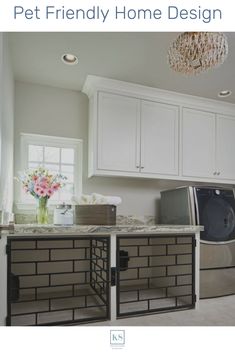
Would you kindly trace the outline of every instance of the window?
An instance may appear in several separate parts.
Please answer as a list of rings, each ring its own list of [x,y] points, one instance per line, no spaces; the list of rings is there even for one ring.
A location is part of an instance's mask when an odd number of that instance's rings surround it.
[[[44,167],[53,173],[60,173],[67,177],[65,183],[66,185],[51,197],[50,202],[54,203],[63,202],[70,202],[72,196],[80,194],[82,191],[82,140],[49,136],[28,134],[21,134],[21,162],[22,170],[29,169],[35,169],[40,166]],[[35,201],[31,195],[25,194],[22,190],[21,195],[21,201],[24,203],[31,203]]]

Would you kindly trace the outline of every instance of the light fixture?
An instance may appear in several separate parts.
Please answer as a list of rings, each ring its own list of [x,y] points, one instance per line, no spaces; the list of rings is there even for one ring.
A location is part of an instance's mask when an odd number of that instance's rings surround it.
[[[173,42],[170,47],[168,51],[168,58],[169,66],[175,71],[184,74],[189,75],[198,74],[211,68],[221,65],[225,60],[228,54],[228,45],[226,36],[222,33],[218,32],[184,32],[177,37]]]
[[[228,90],[223,90],[218,93],[218,97],[222,98],[230,96],[232,93],[232,91]]]
[[[76,56],[73,54],[65,53],[67,54],[63,54],[61,58],[62,62],[69,65],[74,65],[78,63],[78,59],[77,56]]]

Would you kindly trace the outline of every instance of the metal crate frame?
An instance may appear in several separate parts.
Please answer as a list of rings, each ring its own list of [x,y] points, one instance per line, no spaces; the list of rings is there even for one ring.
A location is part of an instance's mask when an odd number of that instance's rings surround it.
[[[138,238],[133,238],[133,236],[118,236],[116,240],[116,274],[117,282],[116,293],[117,303],[116,312],[117,318],[129,317],[134,316],[139,316],[147,314],[153,314],[159,312],[177,311],[178,310],[191,309],[195,308],[196,299],[195,288],[195,255],[196,239],[194,234],[179,234],[175,235],[173,234],[163,235],[159,234],[157,235],[150,235],[138,236]],[[122,279],[120,278],[120,274],[122,270],[120,267],[120,262],[124,257],[120,256],[120,250],[123,249],[128,250],[128,245],[122,245],[121,242],[123,239],[127,239],[135,241],[137,239],[147,239],[147,245],[137,245],[134,243],[129,246],[133,247],[137,247],[137,256],[140,257],[140,248],[146,246],[153,246],[150,242],[151,239],[156,238],[166,239],[170,237],[174,239],[174,244],[167,244],[153,245],[158,246],[166,245],[166,251],[165,255],[154,255],[160,257],[169,255],[168,249],[169,245],[191,245],[191,250],[190,254],[192,257],[191,263],[185,265],[191,265],[192,269],[190,273],[192,280],[191,287],[191,303],[184,305],[178,305],[178,299],[180,296],[175,295],[171,297],[175,299],[175,305],[154,309],[150,309],[150,300],[157,300],[160,298],[156,298],[146,299],[140,300],[139,295],[139,290],[136,289],[137,293],[137,300],[122,302],[120,301],[121,285]],[[121,312],[121,304],[133,303],[137,303],[143,301],[148,301],[148,309],[144,310],[136,310],[124,312]],[[177,258],[177,254],[169,254],[176,257],[175,265],[164,265],[166,268],[166,275],[162,276],[148,277],[144,278],[148,280],[148,289],[150,289],[150,278],[165,278],[170,277],[168,274],[168,268],[172,266],[177,266],[178,262]],[[148,266],[131,267],[131,269],[137,269],[137,279],[140,279],[139,269],[143,268],[158,267],[162,267],[162,265],[155,266],[150,266],[150,261],[151,255],[144,256],[148,258]],[[179,287],[184,285],[177,284],[177,277],[183,275],[171,275],[171,277],[175,277],[175,282],[174,286],[167,286],[161,287],[166,289],[166,297],[164,298],[169,298],[167,295],[168,289],[172,287]],[[179,236],[181,238],[191,238],[191,243],[178,243]],[[182,255],[189,255],[186,253]],[[130,254],[128,258],[131,258]]]
[[[73,236],[61,236],[37,237],[32,236],[22,237],[21,236],[8,238],[7,245],[7,255],[8,253],[7,268],[7,325],[12,326],[12,318],[24,315],[35,315],[35,326],[44,326],[67,325],[97,321],[104,321],[110,319],[110,240],[109,236],[97,236],[89,235],[81,237]],[[15,251],[22,251],[43,250],[38,247],[39,242],[47,242],[72,241],[72,247],[67,248],[60,247],[56,249],[65,250],[80,249],[79,246],[75,246],[75,243],[80,241],[89,241],[89,246],[84,248],[85,256],[84,261],[89,261],[89,269],[84,271],[75,270],[75,261],[79,261],[80,258],[64,260],[58,260],[52,259],[51,254],[54,248],[42,248],[48,251],[49,256],[47,261],[24,261],[14,262],[14,264],[20,264],[27,263],[34,264],[35,268],[35,272],[34,276],[43,275],[38,270],[38,264],[43,262],[47,263],[54,262],[72,262],[72,271],[50,272],[46,273],[49,283],[47,286],[40,286],[40,289],[44,288],[70,286],[72,287],[72,295],[49,297],[45,299],[38,299],[38,286],[32,286],[34,293],[34,299],[28,300],[24,300],[25,303],[40,300],[48,301],[49,310],[43,311],[29,312],[17,314],[12,314],[12,304],[14,304],[11,298],[11,283],[10,276],[12,272],[12,253]],[[71,274],[83,272],[85,280],[82,284],[91,286],[93,294],[98,296],[103,305],[94,305],[94,307],[105,307],[104,315],[79,319],[75,319],[75,310],[80,309],[77,307],[62,308],[56,310],[51,308],[51,301],[59,299],[77,298],[79,296],[76,292],[75,287],[78,283],[51,284],[51,277],[54,275],[62,275],[67,273]],[[38,315],[45,313],[50,313],[67,310],[72,311],[72,320],[52,321],[42,323],[38,322]],[[84,307],[79,307],[83,309],[92,308],[88,304],[88,297],[93,295],[88,293],[80,295],[80,297],[84,297]],[[28,249],[23,246],[30,241],[35,242],[35,248]],[[22,243],[22,247],[18,249],[12,249],[12,244],[17,241]],[[23,277],[31,276],[28,274],[19,275],[19,283]],[[22,301],[17,301],[21,303]]]

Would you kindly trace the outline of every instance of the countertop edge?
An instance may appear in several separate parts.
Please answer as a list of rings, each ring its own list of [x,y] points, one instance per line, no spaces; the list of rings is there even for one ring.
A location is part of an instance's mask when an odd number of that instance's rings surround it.
[[[1,237],[5,235],[9,237],[16,236],[64,236],[62,235],[80,236],[89,234],[90,235],[109,235],[113,234],[122,235],[131,235],[129,234],[137,235],[148,234],[171,235],[176,234],[174,235],[193,234],[198,233],[204,230],[204,227],[200,226],[186,225],[154,225],[150,226],[136,225],[96,226],[78,226],[80,225],[72,226],[59,226],[49,225],[45,226],[37,225],[15,225],[15,232],[12,234],[6,231],[1,233]]]

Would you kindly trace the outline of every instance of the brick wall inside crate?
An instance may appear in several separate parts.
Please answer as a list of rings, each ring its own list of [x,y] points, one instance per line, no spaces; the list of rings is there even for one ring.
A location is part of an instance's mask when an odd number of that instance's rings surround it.
[[[18,251],[12,253],[12,272],[17,275],[20,274],[31,274],[32,276],[21,279],[21,286],[25,287],[34,285],[41,286],[49,285],[49,273],[53,273],[51,280],[51,285],[56,284],[54,285],[62,284],[67,281],[73,282],[78,280],[81,282],[85,281],[84,274],[79,276],[80,278],[73,274],[64,274],[57,275],[56,272],[68,272],[73,270],[73,260],[79,258],[79,260],[74,261],[75,271],[89,271],[89,260],[85,260],[85,249],[73,249],[73,240],[48,241],[42,240],[37,242],[37,250],[36,247],[36,241],[24,241],[24,247],[31,251],[27,252],[23,250],[16,250],[21,248],[23,244],[22,241],[14,241],[12,249]],[[87,240],[79,240],[79,242],[75,240],[75,247],[90,247],[89,239]],[[36,265],[33,261],[43,261],[37,264],[37,271],[38,275],[36,277]],[[53,291],[61,291],[61,287],[55,287]],[[14,264],[15,261],[23,263],[17,264],[19,263]],[[53,288],[49,289],[52,291]]]
[[[109,310],[108,303],[108,279],[109,275],[107,270],[109,261],[109,239],[96,238],[88,236],[86,240],[77,238],[62,240],[41,240],[38,238],[35,240],[14,240],[10,242],[11,272],[18,276],[20,285],[19,299],[14,301],[10,304],[11,310],[11,325],[31,325],[56,323],[61,321],[72,322],[78,320],[93,320],[100,317],[107,318]],[[100,285],[102,288],[102,293],[92,290],[91,285],[91,263],[93,263],[93,270],[101,275]],[[105,264],[105,270],[96,266],[99,260],[100,250],[104,258],[102,264]]]
[[[162,249],[161,257],[151,257],[151,265],[153,266],[157,265],[158,267],[160,264],[162,271],[162,276],[167,276],[162,278],[154,279],[153,278],[151,282],[153,286],[167,286],[167,290],[163,288],[163,295],[172,296],[183,296],[179,299],[186,304],[190,303],[192,300],[192,260],[192,237],[170,237],[166,238],[159,238],[151,239],[151,243],[161,245],[159,244],[165,243]],[[152,269],[152,276],[158,275],[155,269]],[[153,246],[153,255],[155,255],[154,251],[155,249]]]
[[[190,236],[168,236],[162,237],[160,235],[153,237],[141,237],[120,239],[120,249],[127,251],[130,258],[127,271],[120,271],[120,310],[127,313],[133,311],[139,311],[142,305],[143,311],[155,310],[164,306],[176,306],[193,305],[193,276],[192,272],[193,254],[192,243],[194,239]]]

